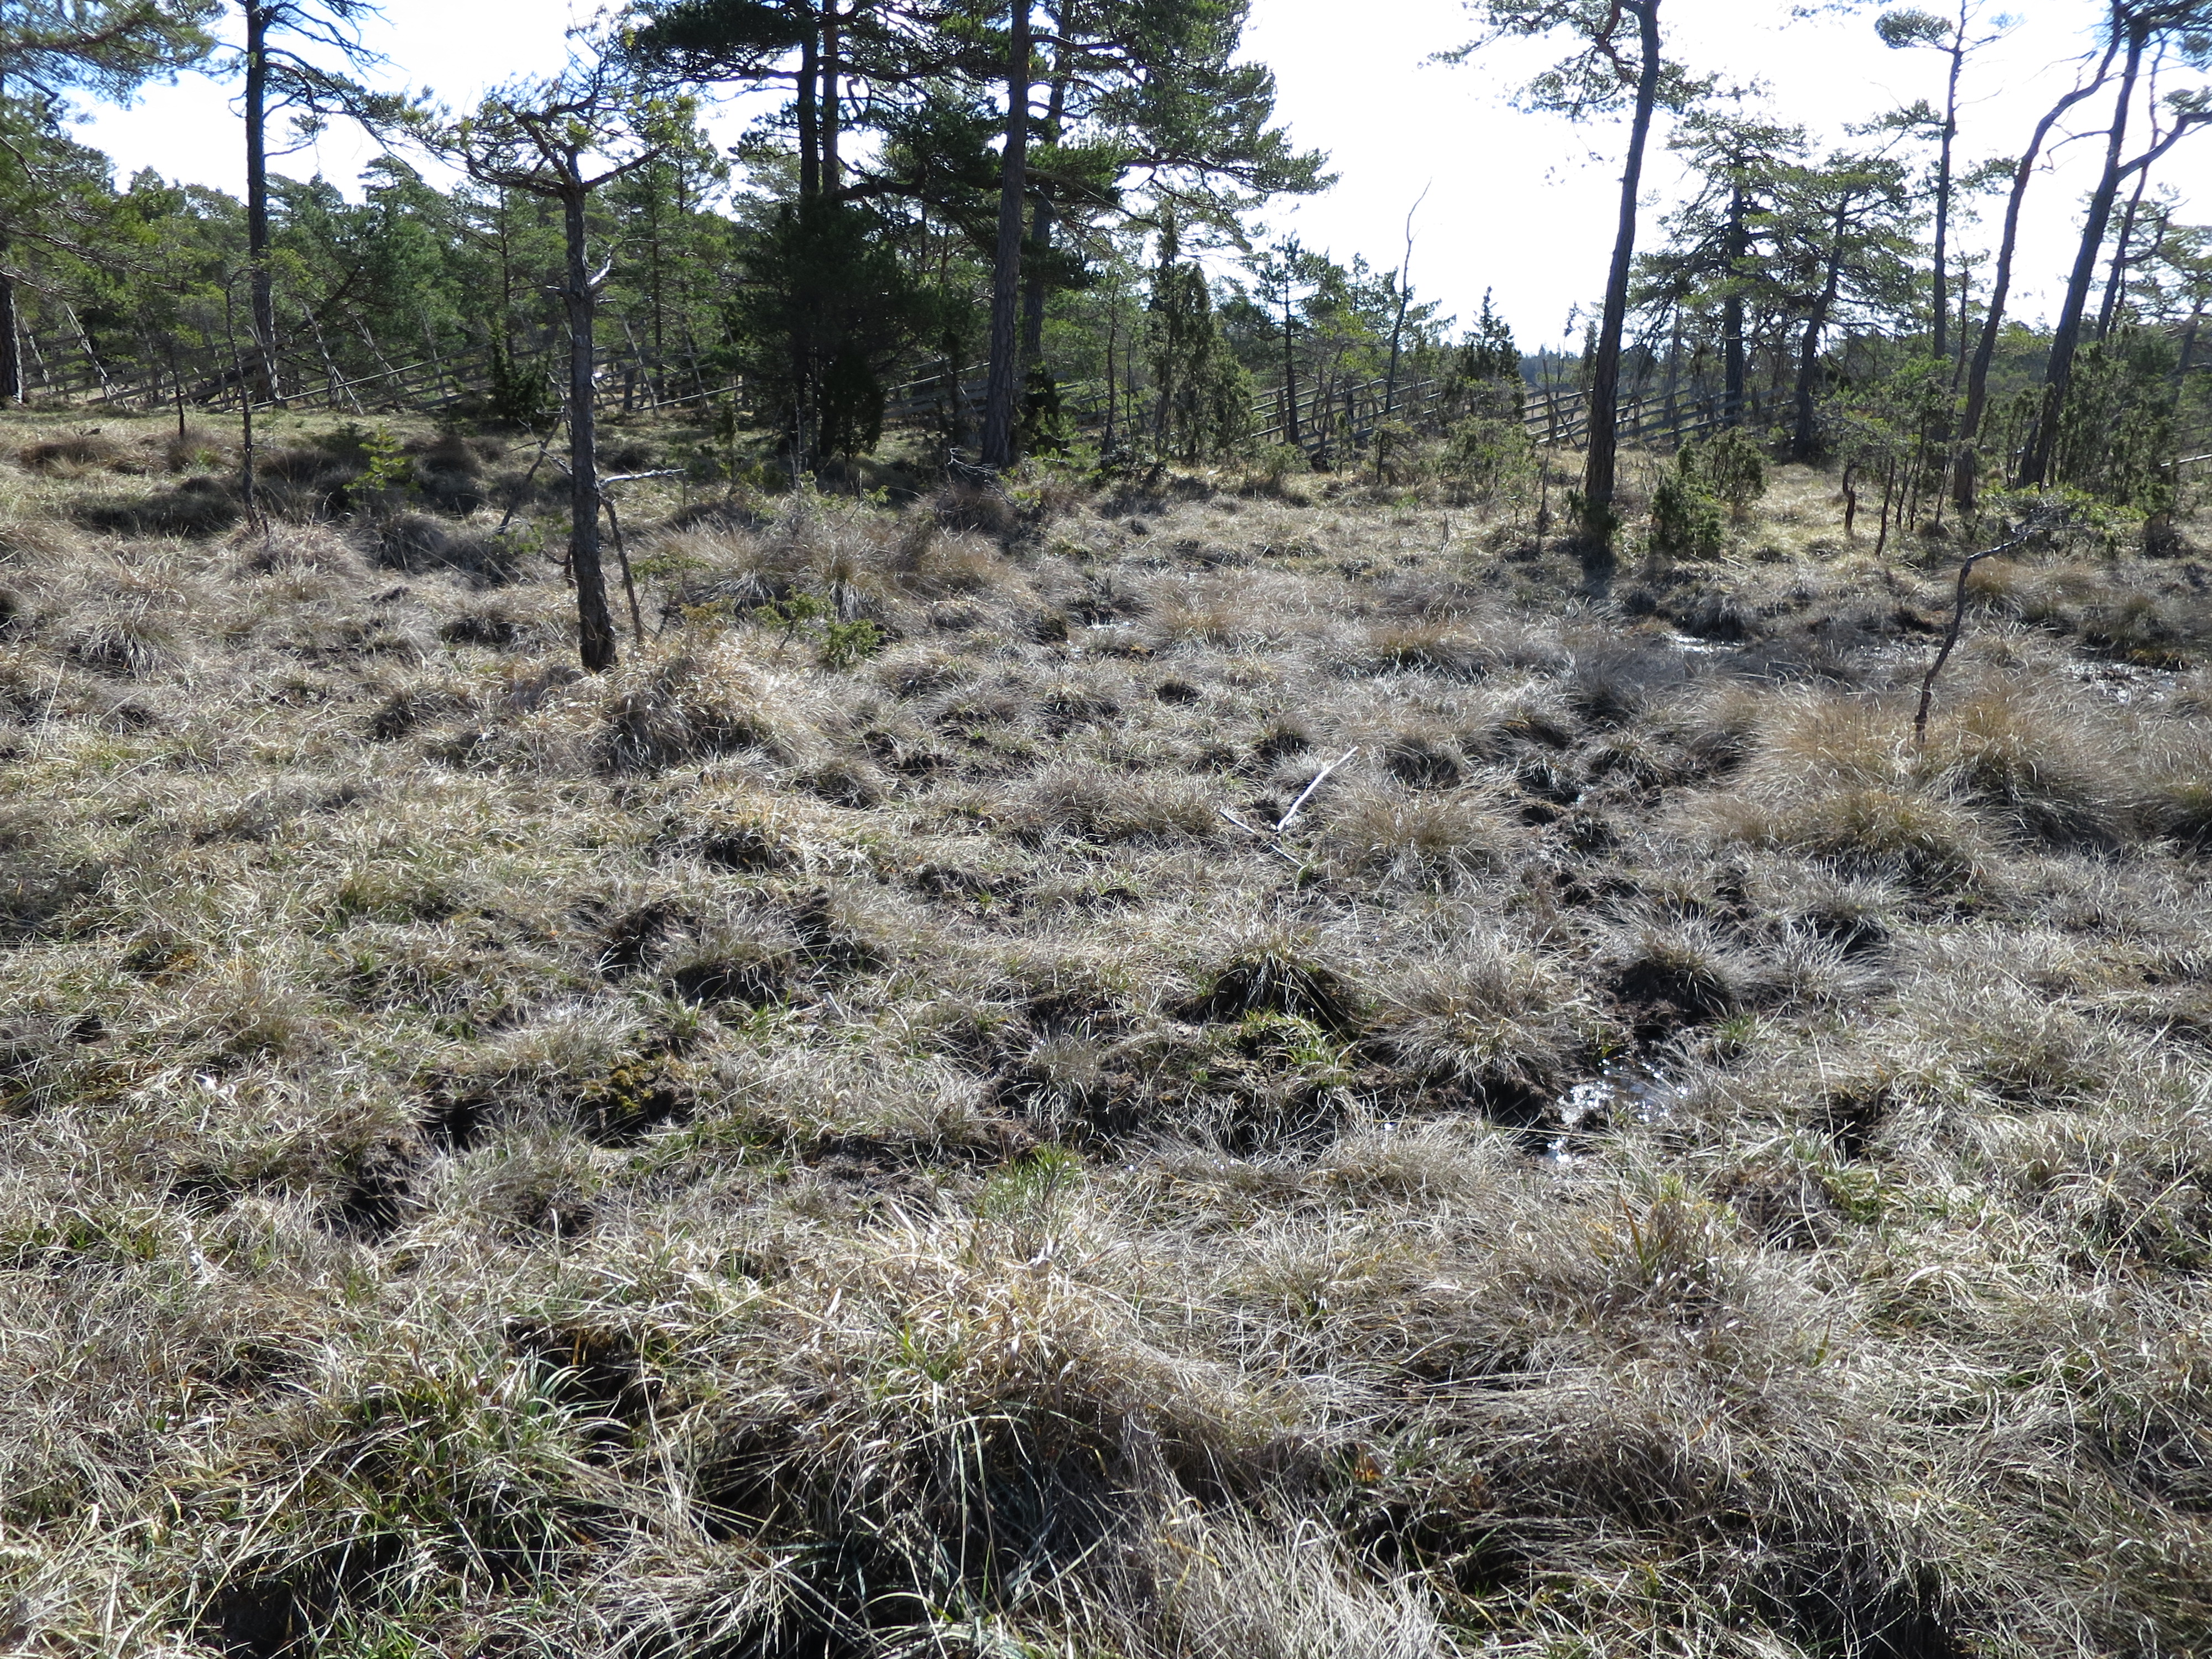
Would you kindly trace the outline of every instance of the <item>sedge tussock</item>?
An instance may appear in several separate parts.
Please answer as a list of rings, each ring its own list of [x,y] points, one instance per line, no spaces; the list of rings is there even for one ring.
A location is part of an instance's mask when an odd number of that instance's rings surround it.
[[[90,450],[47,416],[8,411],[0,459],[0,1647],[214,1659],[466,1653],[682,1659],[736,1655],[1449,1656],[1668,1651],[1736,1656],[2184,1653],[2212,1644],[2206,1264],[2212,1262],[2205,694],[2201,623],[2172,562],[2059,546],[1976,568],[1966,631],[1916,744],[1911,712],[1949,600],[1945,561],[1843,538],[1833,474],[1790,465],[1737,533],[1747,555],[1593,584],[1507,491],[1481,506],[1407,456],[1395,481],[1219,473],[1091,487],[1073,467],[892,497],[641,487],[623,506],[644,634],[606,675],[580,671],[553,521],[469,506],[522,480],[528,455],[410,427],[404,510],[337,503],[313,415],[285,414],[265,523],[228,521],[228,495],[158,481],[173,427],[118,413]],[[227,467],[228,438],[197,433],[174,459]],[[693,441],[641,418],[641,451]]]

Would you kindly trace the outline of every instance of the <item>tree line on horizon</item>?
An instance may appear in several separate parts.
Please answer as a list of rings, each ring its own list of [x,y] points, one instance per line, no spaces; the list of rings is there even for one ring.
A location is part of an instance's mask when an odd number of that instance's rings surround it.
[[[579,537],[596,540],[592,409],[692,401],[728,432],[757,422],[793,476],[874,450],[902,383],[945,387],[940,448],[997,470],[1070,441],[1063,401],[1075,387],[1104,408],[1094,440],[1113,453],[1196,464],[1250,449],[1256,398],[1282,411],[1265,435],[1337,465],[1351,450],[1335,389],[1367,381],[1448,385],[1435,408],[1471,453],[1516,423],[1525,360],[1490,307],[1464,330],[1411,286],[1410,259],[1340,261],[1258,228],[1265,209],[1332,182],[1275,119],[1273,76],[1239,56],[1249,0],[638,0],[577,33],[563,74],[505,85],[463,113],[370,89],[372,0],[237,0],[238,46],[216,41],[228,0],[21,0],[0,22],[0,402],[54,385],[57,362],[140,401],[240,410],[415,368],[468,392],[470,413],[528,425],[568,418]],[[1618,526],[1615,424],[1626,398],[1698,396],[1801,459],[1831,454],[1899,496],[1972,513],[1985,486],[2071,486],[2155,518],[2170,507],[2178,444],[2201,426],[2212,232],[2185,222],[2159,169],[2212,114],[2212,6],[2204,0],[2107,0],[2072,86],[2006,155],[1978,160],[1961,133],[1978,58],[2010,26],[1985,0],[1867,14],[1887,46],[1931,58],[1943,94],[1874,117],[1826,145],[1749,89],[1668,57],[1662,0],[1473,0],[1469,63],[1514,37],[1558,41],[1565,53],[1522,90],[1523,106],[1623,129],[1616,246],[1585,340],[1557,367],[1583,404],[1589,443],[1575,510],[1585,544],[1602,553]],[[71,108],[191,70],[228,74],[239,83],[246,198],[142,173],[118,185],[106,158],[70,137]],[[2104,150],[2063,303],[2048,331],[2025,329],[2008,311],[2024,204],[2070,118]],[[281,171],[294,141],[333,118],[359,120],[386,142],[358,198]],[[1656,216],[1638,200],[1661,118],[1691,186]],[[726,151],[700,125],[703,100],[763,93],[766,112]],[[462,176],[450,189],[425,176],[434,157]]]

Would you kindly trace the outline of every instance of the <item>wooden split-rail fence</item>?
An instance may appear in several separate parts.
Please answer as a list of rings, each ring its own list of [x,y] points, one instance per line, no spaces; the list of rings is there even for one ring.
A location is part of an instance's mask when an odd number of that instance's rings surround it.
[[[1295,408],[1281,387],[1262,393],[1251,404],[1248,436],[1259,444],[1294,442],[1316,462],[1346,461],[1370,452],[1386,423],[1399,422],[1418,430],[1439,427],[1449,399],[1442,378],[1376,379],[1321,382],[1299,390]],[[1718,389],[1701,386],[1644,394],[1623,400],[1617,413],[1617,430],[1622,441],[1649,447],[1674,447],[1730,423],[1727,398]],[[895,423],[949,420],[972,431],[981,422],[988,383],[980,373],[955,379],[947,367],[938,364],[891,390],[886,402],[886,420]],[[1061,416],[1066,424],[1095,440],[1109,434],[1123,441],[1151,419],[1149,400],[1125,392],[1111,395],[1101,383],[1075,383],[1058,388]],[[1520,418],[1531,441],[1542,447],[1586,447],[1589,426],[1586,395],[1579,387],[1555,385],[1525,385]],[[1739,406],[1738,423],[1759,428],[1772,419],[1781,401],[1772,393],[1747,390]]]
[[[284,406],[356,414],[436,413],[487,402],[496,377],[488,350],[389,356],[375,341],[368,340],[375,368],[343,367],[330,350],[295,342],[277,356],[277,379]],[[1439,377],[1322,378],[1290,398],[1281,387],[1259,394],[1251,404],[1248,434],[1259,444],[1294,443],[1318,464],[1346,464],[1369,453],[1389,424],[1437,430],[1447,415],[1447,386]],[[177,406],[215,411],[238,407],[245,373],[234,364],[151,362],[124,366],[103,362],[82,344],[59,350],[25,335],[26,389],[33,402],[86,410],[146,411]],[[599,407],[608,413],[673,410],[745,398],[744,383],[709,379],[696,362],[665,362],[640,355],[610,356],[599,376]],[[1616,426],[1622,442],[1668,448],[1727,424],[1729,412],[1719,392],[1702,386],[1645,393],[1622,400]],[[888,391],[884,413],[888,424],[945,423],[972,431],[980,425],[987,381],[980,372],[958,374],[940,361]],[[1149,398],[1100,382],[1076,382],[1058,388],[1060,417],[1066,426],[1094,441],[1129,441],[1153,419]],[[1579,387],[1553,383],[1524,386],[1520,419],[1533,443],[1565,448],[1585,447],[1589,434],[1587,397]],[[1762,427],[1777,410],[1774,394],[1752,392],[1743,401],[1741,423]],[[274,407],[274,399],[256,398],[256,409]]]
[[[295,344],[277,353],[276,379],[282,399],[257,395],[254,408],[325,409],[361,415],[439,412],[486,402],[496,379],[492,355],[481,348],[453,354],[399,355],[397,362],[373,344],[376,368],[346,368],[331,356]],[[27,334],[24,362],[26,392],[30,402],[88,410],[149,411],[177,406],[216,413],[239,408],[241,386],[252,379],[252,370],[232,364],[112,364],[80,346],[61,350],[44,349]],[[599,408],[610,412],[678,409],[727,398],[743,386],[708,377],[696,362],[655,362],[617,357],[603,362],[597,384]],[[548,380],[546,403],[557,402],[557,388]]]

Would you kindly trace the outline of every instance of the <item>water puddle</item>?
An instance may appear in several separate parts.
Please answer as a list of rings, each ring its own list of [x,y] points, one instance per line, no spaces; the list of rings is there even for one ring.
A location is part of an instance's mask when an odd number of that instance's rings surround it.
[[[1671,632],[1665,636],[1667,642],[1686,655],[1700,656],[1726,656],[1743,650],[1742,641],[1731,642],[1710,640],[1680,632]]]
[[[2077,663],[2069,665],[2069,672],[2089,693],[2123,705],[2139,702],[2166,702],[2180,676],[2176,671],[2141,665],[2106,663]]]
[[[1560,1132],[1548,1140],[1539,1161],[1559,1169],[1570,1169],[1589,1154],[1583,1148],[1596,1132],[1610,1125],[1631,1121],[1646,1125],[1666,1121],[1686,1096],[1684,1089],[1661,1074],[1627,1066],[1607,1066],[1596,1078],[1576,1084],[1554,1103],[1553,1111]]]

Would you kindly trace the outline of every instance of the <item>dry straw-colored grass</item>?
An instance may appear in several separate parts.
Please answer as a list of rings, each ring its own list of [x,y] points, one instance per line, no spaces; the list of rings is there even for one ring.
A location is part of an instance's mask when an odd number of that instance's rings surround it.
[[[624,504],[648,638],[607,677],[576,672],[557,565],[491,534],[527,457],[420,433],[404,506],[332,517],[333,448],[282,432],[283,520],[225,527],[217,438],[9,418],[0,472],[0,1648],[125,1656],[2028,1656],[2195,1652],[2212,1644],[2212,1306],[2207,615],[2176,566],[2062,547],[1977,570],[1969,636],[1915,748],[1911,699],[1946,592],[1933,548],[1879,566],[1837,523],[1832,479],[1790,468],[1723,561],[1597,590],[1521,525],[1338,481],[1196,479],[1150,498],[1053,475],[895,506],[808,494],[730,501],[656,483]]]

